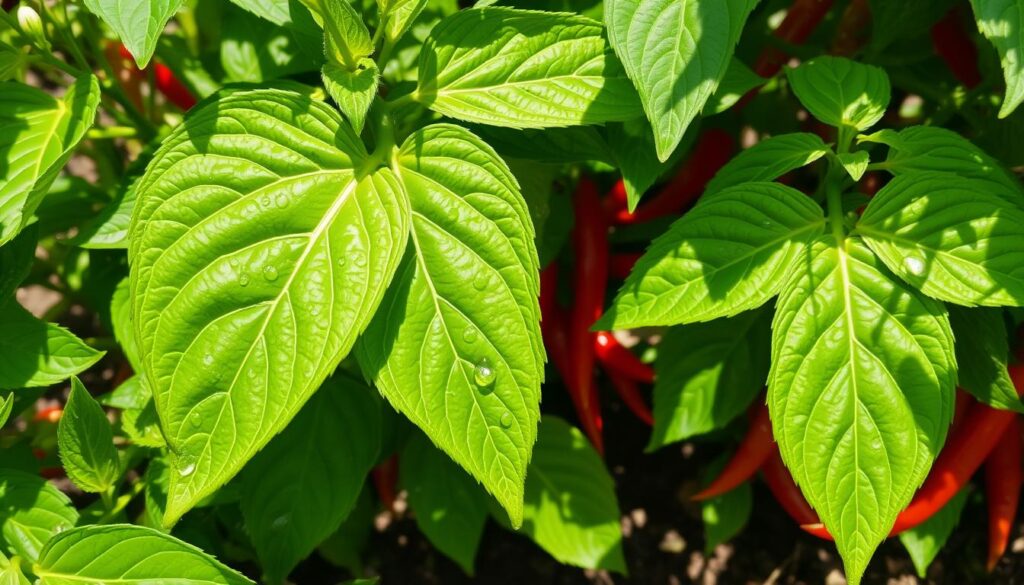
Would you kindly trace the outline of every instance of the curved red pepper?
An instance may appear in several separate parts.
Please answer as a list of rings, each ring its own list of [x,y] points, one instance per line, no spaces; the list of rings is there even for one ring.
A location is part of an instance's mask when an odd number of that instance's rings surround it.
[[[371,475],[376,491],[384,509],[393,511],[396,497],[396,489],[398,478],[398,462],[397,455],[393,455],[372,469]]]
[[[988,572],[992,571],[1006,550],[1017,513],[1022,482],[1022,473],[1021,460],[1022,456],[1021,427],[1020,419],[1016,416],[1010,424],[985,463],[985,481],[989,523],[988,528],[989,542],[987,564]]]
[[[602,331],[595,334],[595,349],[597,357],[608,372],[613,372],[631,380],[647,384],[653,384],[655,375],[653,368],[643,362],[634,354],[620,344],[611,333]]]
[[[623,179],[619,178],[615,183],[604,199],[603,202],[608,222],[614,224],[619,214],[628,213],[628,194]]]
[[[749,428],[737,450],[718,477],[707,487],[691,498],[698,501],[708,499],[730,491],[749,479],[778,448],[773,438],[768,408],[764,403],[758,403],[755,407]]]
[[[642,396],[636,381],[614,370],[608,369],[607,374],[612,384],[620,398],[633,414],[643,422],[649,426],[653,426],[654,422],[653,414]]]
[[[596,185],[589,178],[582,178],[578,184],[573,200],[575,223],[572,239],[575,256],[574,276],[573,280],[575,297],[569,316],[568,342],[570,363],[568,379],[582,424],[596,449],[603,454],[602,422],[594,369],[596,357],[591,326],[603,313],[608,269],[608,231]]]
[[[969,89],[977,87],[982,81],[978,66],[978,55],[977,48],[964,29],[963,21],[957,6],[948,11],[944,17],[933,26],[930,32],[934,50],[940,56],[956,79]]]
[[[192,94],[181,82],[167,66],[156,62],[154,72],[155,83],[158,90],[166,97],[168,101],[184,111],[191,109],[198,102]]]
[[[807,502],[799,488],[794,481],[788,469],[786,468],[779,452],[775,450],[769,456],[761,468],[762,477],[775,499],[795,522],[800,526],[820,524],[819,517]]]

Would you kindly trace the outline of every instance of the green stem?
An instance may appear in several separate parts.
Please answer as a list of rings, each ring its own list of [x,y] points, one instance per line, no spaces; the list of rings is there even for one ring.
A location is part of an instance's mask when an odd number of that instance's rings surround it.
[[[379,71],[383,72],[388,62],[395,47],[395,41],[386,37],[382,47],[377,57],[376,61]]]
[[[382,112],[387,113],[391,113],[403,107],[418,102],[418,95],[416,91],[414,91],[397,97],[391,100],[387,100],[381,99],[378,103]]]
[[[115,503],[113,497],[113,486],[107,490],[99,493],[101,497],[104,507],[105,513],[109,514],[114,507]]]
[[[834,237],[838,246],[842,247],[846,236],[844,224],[844,216],[842,206],[842,176],[843,170],[837,161],[830,161],[828,174],[826,174],[825,183],[826,200],[828,215],[828,220]]]
[[[137,129],[131,126],[109,126],[107,127],[93,128],[88,131],[87,137],[91,139],[102,139],[125,138],[135,137],[138,134]]]

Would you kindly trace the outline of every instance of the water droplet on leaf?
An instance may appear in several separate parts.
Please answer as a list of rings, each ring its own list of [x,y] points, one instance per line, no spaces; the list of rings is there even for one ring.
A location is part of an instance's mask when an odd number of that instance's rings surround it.
[[[289,203],[287,196],[283,194],[280,194],[276,197],[275,202],[276,206],[280,209],[283,209],[287,207]]]
[[[474,382],[482,389],[488,388],[494,384],[496,377],[496,373],[488,358],[484,358],[479,362],[477,363],[474,369]]]
[[[275,281],[278,277],[278,271],[275,266],[270,265],[266,265],[263,270],[263,275],[265,279],[269,281]]]
[[[190,423],[195,427],[199,427],[202,421],[202,416],[198,413],[194,413],[190,415]]]
[[[919,258],[912,256],[908,256],[904,261],[904,266],[907,272],[915,276],[919,276],[923,275],[925,268],[924,262]]]
[[[488,286],[490,278],[484,273],[480,273],[474,278],[473,284],[474,288],[478,291],[483,291]]]
[[[463,340],[467,343],[473,343],[477,340],[478,336],[478,332],[476,328],[472,326],[467,326],[463,333]]]
[[[366,264],[366,257],[361,253],[355,253],[353,259],[353,263],[358,267],[364,267]]]
[[[203,364],[207,366],[211,366],[214,362],[214,358],[212,354],[206,354],[203,358]]]
[[[242,273],[239,277],[238,281],[240,286],[244,287],[248,286],[248,285],[250,281],[250,277],[246,273]]]
[[[290,520],[290,514],[285,514],[280,516],[279,516],[272,521],[271,528],[275,530],[280,530],[284,528],[289,524]]]
[[[512,424],[513,420],[511,413],[506,411],[501,416],[499,421],[501,426],[506,429],[510,428]]]
[[[194,473],[196,468],[195,459],[190,456],[181,456],[178,460],[178,474],[182,477],[186,477]]]

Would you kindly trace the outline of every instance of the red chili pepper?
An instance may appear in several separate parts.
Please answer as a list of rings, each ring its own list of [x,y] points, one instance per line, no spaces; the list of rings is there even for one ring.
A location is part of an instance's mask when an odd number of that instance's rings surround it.
[[[192,94],[181,82],[168,67],[160,63],[156,63],[154,71],[155,83],[158,90],[166,97],[168,101],[184,111],[191,109],[198,102]]]
[[[398,462],[397,455],[393,455],[375,467],[371,472],[372,479],[379,498],[384,508],[389,511],[394,509],[398,476]]]
[[[1021,425],[1019,417],[1015,417],[986,461],[985,473],[986,496],[988,507],[988,528],[989,540],[987,568],[991,573],[1005,551],[1010,540],[1012,526],[1017,514],[1022,482],[1021,456],[1023,451],[1021,439]]]
[[[617,224],[627,224],[640,223],[668,215],[681,213],[696,201],[703,192],[706,185],[722,166],[728,162],[735,150],[735,141],[726,131],[712,128],[703,132],[698,139],[691,156],[667,185],[652,199],[642,204],[632,214],[623,209],[614,217]]]
[[[619,372],[607,368],[606,372],[612,384],[620,398],[633,414],[643,422],[649,426],[653,426],[654,422],[653,414],[642,396],[637,382]]]
[[[606,196],[603,201],[606,214],[609,223],[614,223],[619,214],[628,213],[628,194],[623,179],[619,178],[616,182]]]
[[[975,404],[956,432],[951,433],[946,445],[933,465],[930,474],[905,510],[899,514],[889,536],[894,536],[922,523],[947,504],[949,500],[959,492],[992,451],[1007,429],[1019,415],[1015,412],[991,408],[983,404]],[[1019,395],[1024,393],[1024,366],[1009,366],[1010,376]],[[809,532],[824,537],[828,534],[824,526],[803,528]]]
[[[62,416],[63,408],[59,405],[55,405],[53,406],[43,407],[37,411],[33,418],[34,422],[46,422],[55,424],[58,423]]]
[[[785,17],[773,34],[779,40],[791,45],[803,44],[825,16],[833,4],[833,0],[795,0],[787,12]],[[756,61],[753,69],[760,77],[771,77],[777,74],[789,56],[781,49],[773,45],[765,48]]]
[[[967,392],[961,388],[957,388],[954,415],[949,432],[951,436],[963,423],[973,403],[973,397]]]
[[[569,380],[570,374],[568,351],[567,319],[565,313],[557,302],[556,294],[558,270],[557,264],[553,263],[541,272],[541,285],[540,304],[542,312],[541,329],[548,355],[569,389],[574,387]]]
[[[594,370],[596,354],[590,327],[603,313],[608,269],[608,231],[596,185],[590,179],[584,178],[579,182],[573,199],[575,222],[572,238],[575,255],[574,285],[575,301],[570,311],[569,320],[568,342],[570,363],[568,381],[584,428],[598,452],[603,454],[602,422]]]
[[[625,280],[628,276],[639,259],[643,255],[640,253],[617,253],[611,255],[609,267],[609,276],[614,279]]]
[[[978,66],[978,57],[977,48],[964,29],[963,20],[957,6],[948,11],[944,17],[933,26],[930,32],[935,52],[940,56],[956,79],[969,89],[977,87],[982,81]]]
[[[764,403],[755,404],[750,425],[736,452],[716,479],[702,491],[692,497],[695,501],[705,500],[730,491],[749,479],[778,448],[773,438],[768,408]]]
[[[634,354],[624,347],[608,332],[596,332],[595,339],[595,350],[598,359],[608,372],[614,372],[631,380],[647,384],[653,384],[655,375],[654,370],[649,365],[645,364]]]
[[[138,110],[143,108],[143,100],[140,83],[141,79],[140,71],[124,45],[116,42],[112,42],[106,45],[104,52],[119,85],[127,97]]]
[[[774,450],[762,466],[761,472],[767,486],[776,500],[799,526],[819,524],[820,520],[817,514],[807,502],[785,465],[778,450]]]

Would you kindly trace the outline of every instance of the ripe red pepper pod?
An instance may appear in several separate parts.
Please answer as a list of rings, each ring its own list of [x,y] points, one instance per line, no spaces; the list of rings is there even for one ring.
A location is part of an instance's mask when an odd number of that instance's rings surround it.
[[[753,409],[750,425],[747,432],[733,456],[716,479],[702,491],[692,497],[693,500],[701,501],[717,496],[732,490],[750,478],[778,448],[773,438],[768,408],[764,403],[758,403]]]
[[[719,169],[727,163],[735,151],[735,142],[732,136],[723,130],[715,128],[711,128],[702,132],[693,149],[693,153],[669,183],[665,185],[657,195],[638,206],[633,214],[623,209],[615,216],[614,222],[618,224],[627,224],[640,223],[668,215],[682,213],[699,198],[708,182],[712,179]]]
[[[608,369],[607,374],[612,384],[620,398],[623,402],[636,417],[649,426],[653,426],[654,420],[652,412],[645,402],[638,385],[636,381],[614,370]]]
[[[398,460],[397,455],[393,455],[372,469],[371,475],[376,491],[384,509],[389,510],[393,510],[396,497],[396,489],[398,477]]]
[[[567,379],[577,407],[577,411],[585,430],[598,452],[603,454],[602,421],[595,377],[596,354],[591,326],[603,313],[608,270],[608,229],[596,185],[589,179],[585,177],[579,181],[573,199],[575,222],[572,237],[575,260],[573,283],[574,287],[575,301],[570,310],[568,337],[569,375]]]
[[[979,86],[982,80],[978,65],[978,55],[977,48],[965,30],[959,7],[953,6],[931,29],[930,33],[934,50],[946,64],[948,68],[955,78],[966,87],[970,89]]]
[[[786,44],[797,45],[804,43],[814,30],[820,23],[833,5],[833,0],[794,0],[783,20],[773,33],[775,37]],[[771,77],[778,73],[788,57],[784,51],[776,46],[770,45],[763,50],[752,69],[761,77]]]
[[[155,63],[154,76],[157,89],[166,97],[168,101],[184,111],[191,109],[198,102],[192,94],[190,90],[183,84],[168,67],[160,63]]]
[[[619,178],[615,183],[603,200],[604,207],[608,223],[614,224],[619,214],[628,213],[628,194],[623,179]]]
[[[653,368],[643,362],[634,354],[619,343],[611,333],[602,331],[595,334],[595,349],[597,357],[604,367],[610,373],[614,373],[634,381],[649,384],[653,384],[655,375]]]
[[[989,541],[987,563],[987,570],[991,573],[1005,552],[1010,539],[1013,523],[1017,514],[1023,476],[1021,458],[1024,451],[1021,440],[1021,425],[1019,417],[1015,417],[1005,431],[985,463],[985,475],[986,497],[988,512],[988,531]]]
[[[800,526],[820,524],[820,520],[818,516],[808,503],[786,467],[779,452],[775,450],[768,457],[760,469],[764,481],[776,500],[792,519]]]

